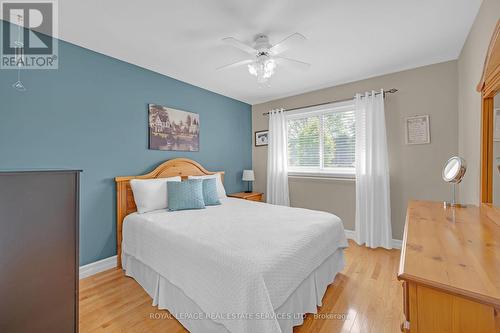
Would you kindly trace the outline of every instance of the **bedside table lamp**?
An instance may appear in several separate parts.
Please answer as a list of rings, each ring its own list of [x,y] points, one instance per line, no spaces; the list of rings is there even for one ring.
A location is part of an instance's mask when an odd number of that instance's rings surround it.
[[[248,182],[248,190],[244,192],[246,193],[250,193],[251,192],[250,187],[250,182],[252,182],[255,180],[254,171],[252,170],[243,170],[243,173],[242,180]]]

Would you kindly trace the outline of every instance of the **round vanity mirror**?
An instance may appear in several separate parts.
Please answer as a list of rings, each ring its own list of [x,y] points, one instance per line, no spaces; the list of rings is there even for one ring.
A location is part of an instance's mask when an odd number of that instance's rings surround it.
[[[454,156],[447,161],[443,169],[442,176],[444,181],[452,183],[460,183],[464,176],[466,171],[466,163],[464,159],[458,156]]]
[[[460,183],[465,175],[466,169],[466,163],[464,159],[457,156],[452,157],[446,162],[442,172],[442,176],[443,180],[449,183],[453,183],[452,202],[444,202],[445,206],[460,207],[464,207],[464,205],[456,203],[456,184]]]

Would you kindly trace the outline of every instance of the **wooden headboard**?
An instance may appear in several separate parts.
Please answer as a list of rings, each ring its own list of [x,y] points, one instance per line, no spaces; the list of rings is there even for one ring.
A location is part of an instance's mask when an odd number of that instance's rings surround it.
[[[177,176],[181,176],[182,180],[190,176],[210,175],[220,173],[223,182],[224,173],[223,171],[215,172],[208,171],[198,163],[192,160],[184,158],[178,158],[176,159],[169,160],[161,164],[148,174],[133,176],[123,176],[115,178],[117,195],[117,210],[116,214],[117,218],[117,223],[116,227],[117,235],[117,264],[120,269],[122,267],[121,258],[122,229],[123,221],[126,215],[137,211],[130,183],[130,179],[147,179],[164,178]]]

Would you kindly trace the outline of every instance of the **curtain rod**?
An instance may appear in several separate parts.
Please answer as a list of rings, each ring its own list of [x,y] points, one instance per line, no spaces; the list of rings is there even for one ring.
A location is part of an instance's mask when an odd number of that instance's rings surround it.
[[[342,99],[338,100],[330,101],[322,103],[305,106],[288,109],[284,110],[285,112],[292,111],[305,108],[320,106],[334,103],[343,102],[353,100],[353,98],[345,98],[347,99]],[[386,93],[395,93],[399,90],[394,88],[393,88],[386,91],[384,91],[384,98]],[[263,115],[265,116],[269,114],[269,112],[264,112]],[[381,94],[381,92],[376,92],[375,95]]]

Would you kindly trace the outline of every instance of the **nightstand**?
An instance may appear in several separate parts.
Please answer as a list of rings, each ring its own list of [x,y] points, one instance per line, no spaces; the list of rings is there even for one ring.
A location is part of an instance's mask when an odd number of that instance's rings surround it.
[[[255,192],[245,193],[247,192],[240,192],[236,193],[233,193],[228,195],[228,197],[238,198],[241,199],[253,201],[262,201],[263,193]]]

